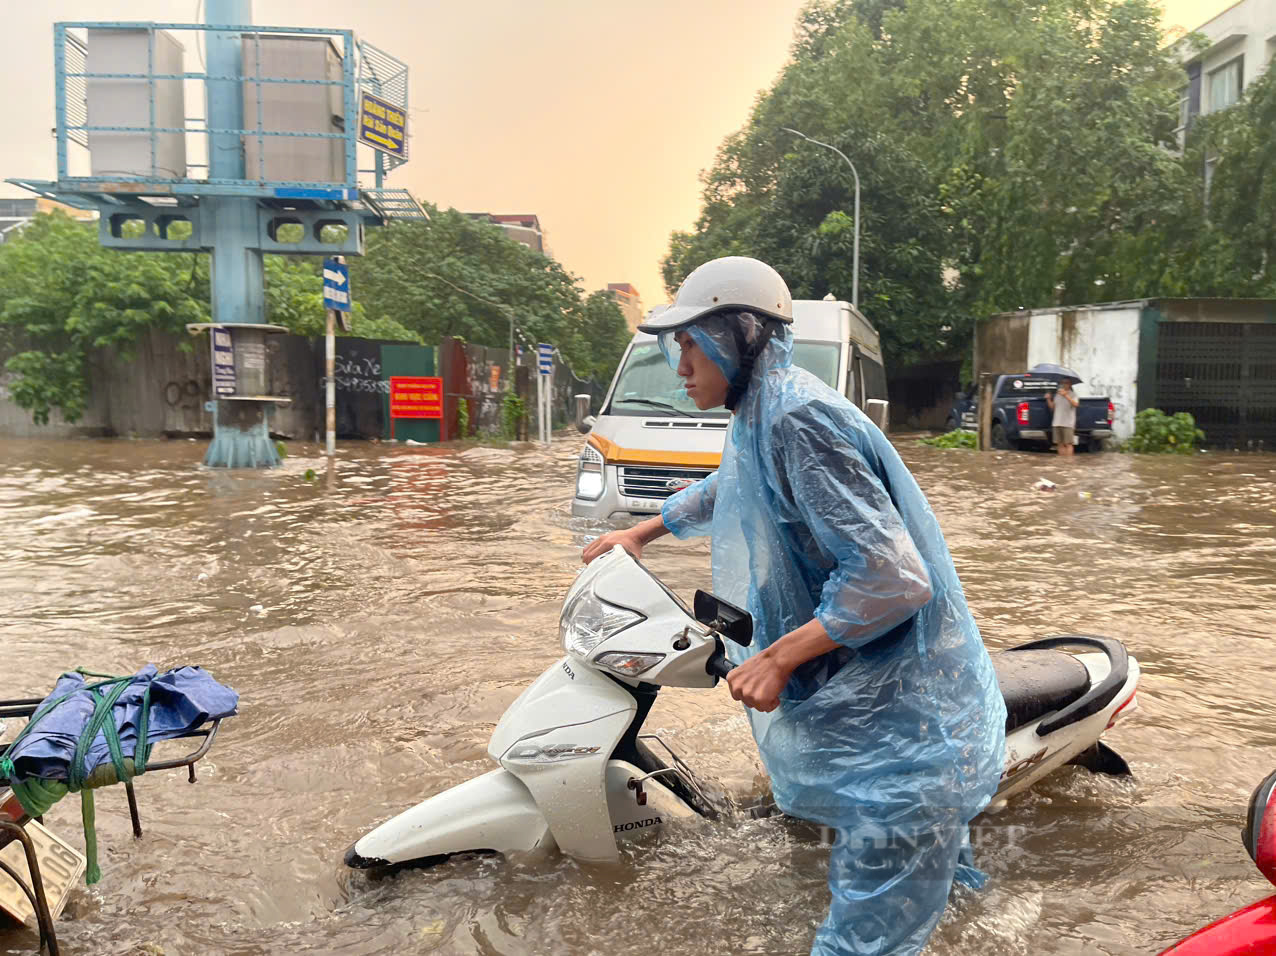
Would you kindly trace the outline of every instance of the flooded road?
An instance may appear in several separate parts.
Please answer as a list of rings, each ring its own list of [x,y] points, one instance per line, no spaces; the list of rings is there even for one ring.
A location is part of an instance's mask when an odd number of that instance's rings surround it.
[[[295,446],[283,469],[258,475],[201,471],[202,442],[0,442],[0,697],[43,696],[61,671],[77,666],[121,674],[145,664],[200,664],[241,694],[240,716],[227,722],[194,787],[179,773],[144,775],[137,784],[146,838],[133,842],[122,787],[97,795],[102,883],[75,891],[58,931],[68,954],[446,953],[451,954],[805,953],[827,903],[824,851],[772,818],[694,825],[609,868],[586,867],[556,855],[513,863],[481,858],[374,882],[344,870],[341,853],[362,831],[423,798],[490,768],[485,746],[496,720],[521,689],[558,656],[557,613],[586,537],[605,529],[569,517],[569,498],[580,437],[560,437],[550,449],[344,445],[331,473],[316,446]],[[1276,456],[1154,458],[973,453],[899,445],[938,514],[984,638],[994,650],[1053,632],[1105,633],[1123,639],[1143,665],[1139,712],[1108,736],[1137,774],[1133,784],[1068,769],[981,822],[977,863],[993,877],[985,893],[960,895],[931,942],[930,954],[1153,953],[1184,934],[1270,892],[1238,839],[1248,793],[1276,764],[1272,638],[1276,630]],[[743,802],[761,789],[760,764],[739,709],[723,688],[664,691],[648,722],[698,770]],[[646,550],[645,563],[682,595],[709,584],[707,543],[661,540]],[[81,845],[78,799],[66,799],[46,821],[73,845]],[[0,951],[34,950],[34,933],[0,928]],[[1053,494],[1032,490],[1039,475],[1059,483]]]

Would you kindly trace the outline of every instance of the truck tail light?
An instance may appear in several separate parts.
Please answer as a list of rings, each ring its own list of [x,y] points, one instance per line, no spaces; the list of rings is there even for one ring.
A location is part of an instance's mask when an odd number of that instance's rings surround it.
[[[1018,403],[1017,410],[1017,418],[1018,424],[1023,425],[1029,424],[1029,405],[1027,401]]]
[[[1115,408],[1113,403],[1110,400],[1107,405],[1107,422],[1110,426],[1114,420],[1115,412]]]

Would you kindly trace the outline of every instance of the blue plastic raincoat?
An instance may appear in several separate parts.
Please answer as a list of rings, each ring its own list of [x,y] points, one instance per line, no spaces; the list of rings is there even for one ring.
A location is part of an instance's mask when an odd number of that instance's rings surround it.
[[[831,907],[816,936],[812,954],[906,954],[919,953],[943,912],[954,879],[978,887],[984,878],[971,864],[968,823],[994,795],[1004,759],[1005,708],[990,660],[969,610],[938,523],[923,494],[891,444],[860,410],[808,372],[791,365],[792,335],[786,328],[767,344],[754,368],[748,390],[737,404],[719,471],[666,500],[664,525],[679,538],[711,534],[714,592],[753,614],[755,639],[750,649],[729,645],[736,664],[816,617],[841,648],[806,663],[792,675],[776,712],[747,711],[778,805],[785,813],[837,829],[830,862]],[[745,321],[749,341],[755,341],[762,324],[748,314],[710,316],[686,330],[730,380],[741,364],[730,324]],[[667,331],[660,341],[675,368],[678,348]]]

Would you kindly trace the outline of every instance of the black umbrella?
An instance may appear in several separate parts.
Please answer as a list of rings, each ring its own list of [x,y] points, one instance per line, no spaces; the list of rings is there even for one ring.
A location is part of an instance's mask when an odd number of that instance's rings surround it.
[[[1049,363],[1041,363],[1030,369],[1030,374],[1064,377],[1070,378],[1079,383],[1084,381],[1075,370],[1057,364]]]

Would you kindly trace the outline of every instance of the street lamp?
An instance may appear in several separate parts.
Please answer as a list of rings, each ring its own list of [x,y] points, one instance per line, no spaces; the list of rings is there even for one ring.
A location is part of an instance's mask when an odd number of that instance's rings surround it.
[[[816,140],[799,131],[786,127],[781,127],[783,131],[789,132],[817,145],[830,149],[843,159],[851,169],[854,178],[855,188],[853,262],[853,278],[852,305],[858,310],[859,237],[860,233],[860,181],[855,167],[851,160],[840,150],[830,144]]]

